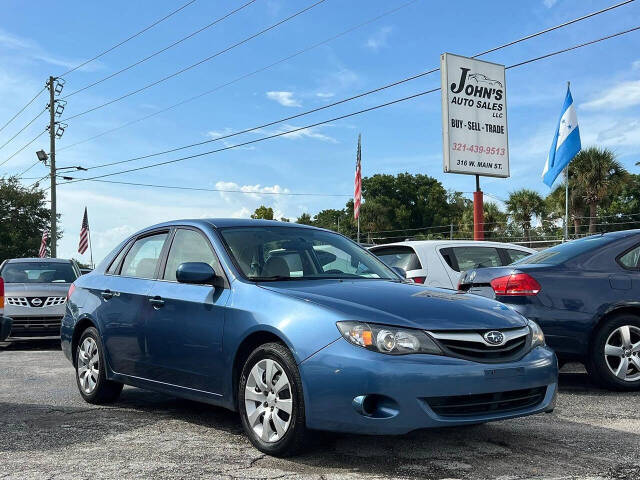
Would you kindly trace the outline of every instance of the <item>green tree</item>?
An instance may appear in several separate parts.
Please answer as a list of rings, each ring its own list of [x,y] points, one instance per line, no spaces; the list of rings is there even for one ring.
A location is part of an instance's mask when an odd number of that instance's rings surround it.
[[[587,207],[584,192],[576,174],[576,169],[574,165],[570,163],[569,170],[569,222],[573,223],[574,233],[576,237],[581,233],[581,226],[583,217]],[[545,205],[549,220],[563,220],[565,216],[565,181],[555,188],[545,199]]]
[[[537,192],[529,189],[524,188],[510,193],[506,203],[508,213],[512,221],[518,225],[523,230],[525,240],[530,246],[531,236],[531,224],[533,216],[543,217],[545,212],[545,201]]]
[[[599,223],[602,223],[600,230],[605,231],[610,231],[621,230],[631,228],[640,228],[640,175],[636,174],[629,174],[623,182],[618,192],[608,203],[602,210],[602,216]]]
[[[267,207],[263,205],[261,205],[261,206],[257,208],[253,214],[251,216],[252,219],[260,219],[273,220],[274,218],[274,212],[272,207]]]
[[[311,225],[312,223],[312,219],[309,213],[304,212],[306,213],[303,213],[297,218],[296,223],[306,225]]]
[[[45,192],[40,189],[28,189],[21,185],[16,178],[0,178],[0,261],[9,258],[29,257],[38,256],[43,230],[48,230],[50,225],[50,211],[46,202]],[[62,237],[62,232],[58,231],[58,238]]]
[[[571,163],[576,172],[577,180],[584,194],[584,200],[589,208],[589,234],[596,233],[598,207],[603,205],[619,191],[625,179],[627,173],[612,151],[606,148],[592,147],[579,152]]]

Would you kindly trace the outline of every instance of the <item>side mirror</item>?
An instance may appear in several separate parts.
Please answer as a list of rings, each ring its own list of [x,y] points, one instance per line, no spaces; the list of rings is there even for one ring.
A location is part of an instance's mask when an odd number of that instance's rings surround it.
[[[394,266],[396,267],[391,267],[395,272],[403,278],[406,278],[406,270],[400,267]]]
[[[202,262],[186,262],[179,265],[176,271],[176,280],[181,283],[206,285],[221,286],[225,285],[221,277],[217,276],[214,270],[209,264]]]

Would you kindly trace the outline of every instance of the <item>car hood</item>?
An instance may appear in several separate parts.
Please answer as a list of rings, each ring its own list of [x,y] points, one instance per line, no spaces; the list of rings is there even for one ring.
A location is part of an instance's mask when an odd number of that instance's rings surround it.
[[[70,284],[66,283],[5,283],[5,296],[66,296],[69,289]]]
[[[318,304],[338,312],[346,319],[366,321],[431,330],[482,330],[520,327],[526,324],[523,317],[501,303],[477,296],[464,294],[449,290],[430,288],[415,284],[369,279],[357,280],[301,280],[278,282],[260,283],[261,287],[292,297]]]

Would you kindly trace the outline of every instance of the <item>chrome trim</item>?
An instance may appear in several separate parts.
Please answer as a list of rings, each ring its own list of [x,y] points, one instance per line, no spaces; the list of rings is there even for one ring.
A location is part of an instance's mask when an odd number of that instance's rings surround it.
[[[448,340],[470,342],[481,343],[489,347],[499,347],[512,340],[525,336],[529,334],[529,327],[524,327],[514,330],[503,330],[491,329],[488,331],[498,331],[504,335],[505,339],[500,345],[495,345],[488,342],[483,338],[483,335],[477,332],[452,332],[450,331],[440,332],[426,331],[429,335],[438,340]]]

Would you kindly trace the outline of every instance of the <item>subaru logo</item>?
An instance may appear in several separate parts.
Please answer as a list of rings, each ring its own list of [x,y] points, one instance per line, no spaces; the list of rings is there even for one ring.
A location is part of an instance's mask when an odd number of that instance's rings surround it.
[[[492,331],[485,333],[483,337],[484,337],[485,341],[491,345],[497,346],[503,344],[505,340],[504,336],[501,332],[497,331]]]
[[[31,304],[35,307],[38,307],[42,305],[42,301],[41,299],[36,297],[31,300]]]

